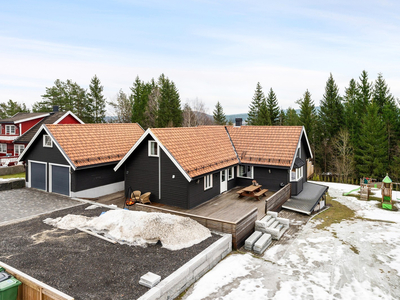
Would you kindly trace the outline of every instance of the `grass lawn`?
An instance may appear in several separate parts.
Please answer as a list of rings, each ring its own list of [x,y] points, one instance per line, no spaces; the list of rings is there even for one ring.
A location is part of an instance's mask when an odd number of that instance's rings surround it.
[[[6,179],[13,178],[25,178],[25,172],[21,172],[23,173],[12,174],[10,175],[6,175],[0,176],[0,178]]]
[[[355,218],[355,214],[353,210],[352,210],[346,206],[332,199],[328,193],[326,204],[331,207],[327,210],[317,215],[314,219],[323,221],[323,222],[315,227],[318,229],[323,229],[330,226],[331,224],[335,223],[339,223],[344,220],[353,219]]]

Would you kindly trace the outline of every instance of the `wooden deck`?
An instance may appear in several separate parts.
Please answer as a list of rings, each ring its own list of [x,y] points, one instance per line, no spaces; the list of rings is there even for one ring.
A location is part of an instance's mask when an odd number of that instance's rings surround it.
[[[156,203],[151,204],[154,206],[176,211],[192,214],[215,219],[234,222],[247,214],[255,208],[259,209],[257,219],[260,219],[265,216],[265,200],[274,192],[266,192],[266,196],[262,196],[259,201],[251,197],[243,197],[239,198],[236,192],[241,189],[241,187],[237,187],[213,198],[206,202],[192,209],[184,209],[172,206]]]
[[[259,201],[251,197],[245,197],[239,198],[236,192],[242,187],[237,187],[213,198],[206,202],[192,209],[184,209],[177,207],[153,202],[152,206],[158,207],[180,212],[227,221],[234,222],[247,214],[255,208],[258,208],[258,215],[257,219],[260,219],[265,216],[265,200],[274,193],[268,191],[265,196],[260,197]],[[97,202],[109,205],[112,204],[122,208],[124,205],[124,192],[118,192],[95,199]]]

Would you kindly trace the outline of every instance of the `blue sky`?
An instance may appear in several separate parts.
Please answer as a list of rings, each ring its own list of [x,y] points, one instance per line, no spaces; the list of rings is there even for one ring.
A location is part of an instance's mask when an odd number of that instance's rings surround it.
[[[46,88],[52,86],[56,79],[64,80],[71,79],[86,89],[92,77],[97,74],[104,86],[104,93],[108,100],[113,100],[120,89],[128,93],[136,76],[146,81],[163,73],[174,81],[180,92],[182,103],[196,99],[203,101],[211,114],[217,101],[220,101],[226,114],[247,112],[256,84],[260,82],[266,94],[272,86],[282,108],[297,107],[296,101],[309,89],[316,106],[322,97],[326,81],[332,72],[342,95],[351,78],[357,79],[364,68],[369,74],[370,81],[374,81],[378,73],[382,73],[395,97],[400,97],[400,3],[395,1],[233,1],[159,1],[155,0],[139,1],[124,0],[118,1],[23,1],[15,0],[0,2],[0,102],[12,100],[26,103],[28,107],[40,99]]]

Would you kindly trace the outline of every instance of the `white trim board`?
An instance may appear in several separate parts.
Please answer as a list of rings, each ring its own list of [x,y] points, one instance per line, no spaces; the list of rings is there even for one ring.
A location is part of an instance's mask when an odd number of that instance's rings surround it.
[[[114,171],[117,171],[127,159],[141,143],[149,134],[158,144],[159,148],[161,148],[164,152],[188,181],[189,183],[192,179],[184,170],[176,160],[173,156],[158,139],[152,132],[150,128],[146,130],[146,131],[135,144],[122,159],[119,163],[115,166]]]
[[[18,124],[24,122],[25,122],[39,118],[42,118],[46,117],[50,115],[50,113],[47,113],[42,115],[31,117],[29,118],[16,121],[14,121],[14,124]]]
[[[27,146],[24,150],[20,155],[18,159],[18,162],[20,162],[24,160],[23,158],[25,155],[25,154],[34,142],[42,132],[44,130],[51,138],[53,142],[69,164],[72,168],[74,171],[76,168],[76,167],[62,149],[60,145],[58,144],[56,140],[48,129],[46,125],[47,124],[43,124],[36,133]]]
[[[297,152],[299,147],[301,147],[301,141],[303,134],[304,134],[311,157],[309,158],[313,158],[313,156],[309,142],[307,136],[304,126],[303,126],[302,130],[300,134],[296,149],[294,155],[293,160],[292,158],[292,163],[290,167],[290,170],[293,170],[294,164],[296,157]]]
[[[52,124],[56,124],[60,123],[63,119],[69,115],[73,116],[76,120],[82,124],[86,124],[76,116],[73,112],[69,111],[68,111],[55,122]]]
[[[114,183],[101,186],[84,190],[76,192],[71,192],[71,197],[95,198],[98,197],[117,192],[125,190],[124,189],[124,181]]]

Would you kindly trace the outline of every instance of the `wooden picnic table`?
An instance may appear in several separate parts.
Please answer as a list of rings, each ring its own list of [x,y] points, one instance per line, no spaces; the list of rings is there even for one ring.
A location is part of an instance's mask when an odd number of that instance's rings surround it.
[[[246,196],[250,197],[254,197],[255,199],[260,200],[259,197],[263,195],[265,196],[265,193],[268,192],[268,189],[261,189],[262,185],[251,185],[249,186],[244,188],[236,192],[240,197]]]

